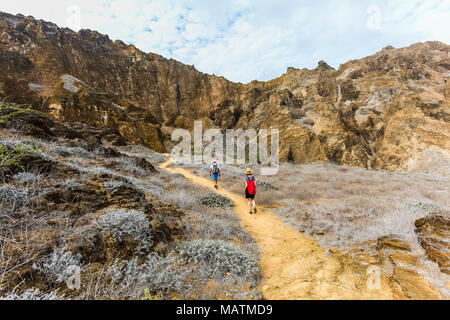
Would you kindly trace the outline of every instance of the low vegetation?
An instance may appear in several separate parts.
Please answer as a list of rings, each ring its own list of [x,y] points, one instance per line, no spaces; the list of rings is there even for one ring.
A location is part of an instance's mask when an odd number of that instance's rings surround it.
[[[81,256],[80,254],[74,255],[70,252],[63,249],[57,249],[50,255],[45,257],[40,261],[32,265],[32,269],[36,270],[42,274],[51,282],[55,284],[60,284],[65,281],[69,275],[65,274],[69,267],[73,266],[82,267]]]
[[[129,236],[146,247],[150,247],[152,242],[152,237],[150,224],[146,215],[142,211],[134,210],[118,209],[116,210],[108,210],[98,219],[94,221],[94,225],[99,229],[108,231],[117,239],[121,241],[124,237]]]

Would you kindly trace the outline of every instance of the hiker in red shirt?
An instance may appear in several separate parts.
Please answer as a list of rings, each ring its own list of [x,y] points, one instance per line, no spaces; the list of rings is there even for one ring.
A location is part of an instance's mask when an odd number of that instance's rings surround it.
[[[254,173],[252,171],[249,167],[246,171],[245,190],[246,199],[248,199],[249,210],[249,214],[253,214],[252,213],[256,214],[257,212],[255,199],[256,189],[256,183],[255,178],[252,174]],[[252,205],[254,210],[252,212]]]

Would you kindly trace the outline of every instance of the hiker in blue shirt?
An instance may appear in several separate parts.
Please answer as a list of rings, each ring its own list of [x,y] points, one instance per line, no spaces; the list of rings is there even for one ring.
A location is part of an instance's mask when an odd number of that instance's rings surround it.
[[[220,177],[221,173],[220,174],[220,169],[216,161],[214,160],[212,165],[210,167],[210,175],[212,179],[214,182],[214,186],[217,190],[218,188],[218,178]]]

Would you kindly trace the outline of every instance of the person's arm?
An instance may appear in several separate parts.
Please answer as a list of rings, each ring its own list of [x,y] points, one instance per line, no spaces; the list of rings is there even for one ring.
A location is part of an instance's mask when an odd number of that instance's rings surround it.
[[[210,173],[209,173],[211,177],[212,173],[212,169],[210,167]]]
[[[218,168],[219,178],[221,176],[221,172],[220,168]]]

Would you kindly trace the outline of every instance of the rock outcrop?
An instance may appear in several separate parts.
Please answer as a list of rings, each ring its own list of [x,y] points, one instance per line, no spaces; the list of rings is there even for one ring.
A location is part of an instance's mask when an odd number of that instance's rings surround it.
[[[447,212],[443,211],[435,211],[426,217],[415,221],[416,231],[419,242],[424,249],[428,258],[438,264],[442,272],[450,275],[450,256],[449,249],[450,245],[448,237],[450,229],[450,219]]]
[[[419,43],[403,49],[388,47],[370,57],[345,63],[335,70],[322,60],[315,70],[289,68],[281,77],[267,82],[253,81],[247,84],[234,83],[222,77],[201,73],[191,66],[151,53],[143,53],[133,46],[89,30],[82,30],[78,33],[32,17],[15,16],[0,12],[0,96],[19,103],[28,104],[61,119],[83,121],[93,126],[110,128],[125,140],[146,145],[160,152],[171,148],[169,135],[174,128],[192,128],[193,120],[202,119],[207,127],[252,129],[275,128],[280,130],[280,160],[302,163],[318,161],[365,167],[408,171],[423,168],[423,162],[433,169],[450,164],[450,81],[450,46],[437,42]]]

